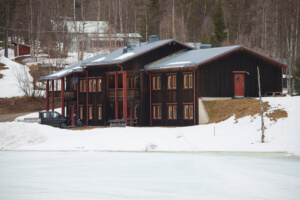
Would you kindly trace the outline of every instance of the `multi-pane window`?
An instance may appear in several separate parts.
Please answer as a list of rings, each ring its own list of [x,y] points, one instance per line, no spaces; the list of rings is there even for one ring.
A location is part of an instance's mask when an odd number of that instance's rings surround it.
[[[85,80],[80,80],[80,92],[86,92],[87,85],[87,81]]]
[[[99,78],[97,80],[97,91],[100,92],[102,91],[102,80],[103,79]]]
[[[92,106],[89,106],[88,109],[89,120],[93,119],[93,111]]]
[[[184,88],[193,88],[193,74],[184,74]]]
[[[115,89],[115,74],[109,74],[108,77],[108,89]]]
[[[97,80],[95,79],[89,79],[89,92],[96,92],[97,82]]]
[[[89,106],[89,119],[93,119],[93,107],[91,106]]]
[[[193,119],[194,115],[193,105],[184,105],[184,119]]]
[[[79,109],[79,119],[83,119],[83,106],[80,106]]]
[[[98,120],[102,120],[102,106],[98,106]]]
[[[176,75],[168,75],[168,89],[176,89]]]
[[[127,81],[127,88],[132,89],[133,89],[137,88],[136,79],[137,78],[128,78]]]
[[[168,119],[177,119],[177,105],[168,105]]]
[[[134,106],[133,117],[134,119],[138,119],[137,112],[138,114],[138,106],[136,105]]]
[[[153,84],[153,90],[160,90],[161,88],[161,76],[155,76],[152,78]]]
[[[162,113],[162,106],[158,105],[154,105],[156,106],[153,106],[153,119],[161,119]]]

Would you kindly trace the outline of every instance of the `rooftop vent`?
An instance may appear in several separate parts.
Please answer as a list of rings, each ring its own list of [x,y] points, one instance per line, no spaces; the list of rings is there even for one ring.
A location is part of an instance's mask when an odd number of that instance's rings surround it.
[[[133,48],[137,46],[135,45],[127,45],[127,46],[123,48],[123,53],[127,53],[127,52],[135,49]]]
[[[155,35],[152,35],[148,37],[148,43],[150,43],[154,42],[159,41],[159,36]]]

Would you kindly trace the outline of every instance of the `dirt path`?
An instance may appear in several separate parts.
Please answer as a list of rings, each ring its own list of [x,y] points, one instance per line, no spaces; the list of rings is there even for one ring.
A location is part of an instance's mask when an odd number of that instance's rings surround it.
[[[0,115],[0,122],[8,122],[15,119],[16,118],[20,116],[25,115],[33,112],[27,112],[25,113],[20,113],[10,114]]]

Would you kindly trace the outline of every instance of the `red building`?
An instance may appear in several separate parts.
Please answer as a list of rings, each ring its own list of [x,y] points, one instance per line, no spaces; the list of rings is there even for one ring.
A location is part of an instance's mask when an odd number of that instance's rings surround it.
[[[26,55],[30,54],[30,46],[14,42],[12,43],[14,46],[14,53],[15,57],[19,56]]]

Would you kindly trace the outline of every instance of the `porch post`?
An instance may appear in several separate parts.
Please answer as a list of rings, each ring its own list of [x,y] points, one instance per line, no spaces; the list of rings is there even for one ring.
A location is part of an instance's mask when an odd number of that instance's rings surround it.
[[[126,122],[127,125],[127,72],[125,71],[123,71],[123,118]]]
[[[79,113],[80,115],[79,110],[79,94],[80,88],[79,89],[80,85],[80,84],[79,80],[78,75],[76,75],[77,77],[77,92],[76,90],[77,100],[76,98],[77,102],[76,105],[77,103],[76,107],[77,105],[76,111],[77,111],[76,115],[77,119],[80,119]]]
[[[46,87],[46,111],[49,111],[49,80],[47,80]]]
[[[116,71],[115,76],[115,119],[118,119],[118,101],[117,96],[118,82],[118,74]]]
[[[65,111],[64,96],[64,77],[62,77],[61,80],[61,112],[62,116],[65,116]]]
[[[54,80],[52,80],[52,98],[51,103],[52,111],[54,111]]]
[[[86,68],[86,126],[88,126],[89,114],[89,105],[88,107],[89,103],[88,99],[89,89],[89,82],[88,75],[88,71]]]

